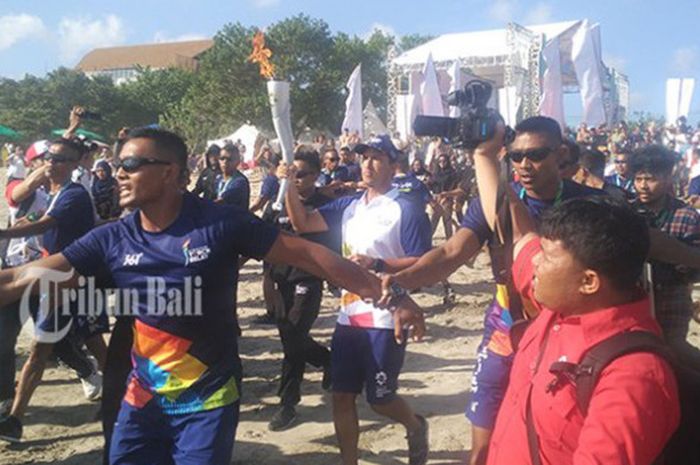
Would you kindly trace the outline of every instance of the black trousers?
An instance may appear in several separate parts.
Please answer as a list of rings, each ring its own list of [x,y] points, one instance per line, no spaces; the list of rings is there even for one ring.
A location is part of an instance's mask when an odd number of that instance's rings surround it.
[[[279,332],[283,348],[284,356],[282,367],[282,376],[278,392],[282,405],[291,406],[298,404],[301,398],[300,388],[304,373],[306,362],[316,367],[324,367],[330,365],[330,350],[312,339],[309,333],[319,313],[322,293],[322,282],[316,278],[294,282],[277,282],[284,302],[284,307],[278,311],[277,319]]]

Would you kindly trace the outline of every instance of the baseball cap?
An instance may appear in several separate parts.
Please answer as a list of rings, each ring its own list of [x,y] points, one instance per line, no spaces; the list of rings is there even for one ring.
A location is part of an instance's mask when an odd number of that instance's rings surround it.
[[[49,149],[49,142],[46,140],[41,140],[32,144],[27,150],[25,154],[25,158],[28,163],[34,160],[34,159],[42,157]]]
[[[396,161],[399,155],[399,152],[394,145],[389,136],[390,135],[383,134],[374,137],[363,143],[356,145],[354,151],[359,154],[362,154],[371,148],[382,152],[388,155],[391,161]]]

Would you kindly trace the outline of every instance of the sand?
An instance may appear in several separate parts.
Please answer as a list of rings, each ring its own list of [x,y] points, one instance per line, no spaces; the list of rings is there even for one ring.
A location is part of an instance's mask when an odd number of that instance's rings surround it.
[[[449,279],[457,294],[456,305],[442,305],[442,286],[424,289],[414,296],[427,313],[428,334],[422,343],[409,343],[405,364],[400,379],[400,392],[420,414],[426,416],[430,425],[430,465],[462,464],[468,456],[471,429],[463,414],[475,361],[475,352],[481,337],[483,314],[492,289],[488,260],[482,253],[471,268],[463,266]],[[281,346],[275,327],[254,325],[251,320],[264,313],[260,278],[261,265],[250,261],[242,270],[238,301],[243,335],[239,344],[244,366],[244,378],[241,416],[232,463],[242,465],[330,465],[339,463],[330,407],[330,396],[320,388],[321,373],[310,368],[302,388],[303,397],[298,409],[298,424],[285,432],[274,433],[267,430],[267,425],[277,407],[276,391],[281,369]],[[0,443],[0,465],[37,464],[92,465],[100,463],[102,446],[101,427],[97,420],[98,404],[85,401],[79,382],[71,371],[62,367],[52,367],[46,370],[43,382],[33,397],[25,422],[23,443],[12,446]],[[402,428],[376,415],[362,398],[359,402],[361,465],[397,465],[407,463],[405,432]],[[320,341],[328,345],[336,317],[337,300],[325,292],[322,310],[312,333]],[[20,365],[27,357],[32,329],[25,327],[17,348]],[[0,224],[5,224],[6,205],[0,200]],[[697,344],[699,327],[693,323],[691,337]],[[4,172],[0,170],[0,185],[5,186]]]

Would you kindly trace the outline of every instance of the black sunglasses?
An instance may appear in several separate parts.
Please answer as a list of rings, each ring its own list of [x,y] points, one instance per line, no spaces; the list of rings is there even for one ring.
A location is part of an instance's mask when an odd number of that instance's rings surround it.
[[[621,159],[618,159],[614,160],[614,163],[617,164],[626,164],[628,163],[627,160]]]
[[[152,158],[133,156],[129,156],[118,160],[116,167],[117,170],[121,169],[127,173],[132,173],[138,170],[142,167],[148,165],[168,165],[172,163],[167,161]]]
[[[530,160],[534,162],[538,162],[543,160],[549,156],[549,155],[554,149],[546,147],[542,148],[525,151],[509,151],[508,156],[513,162],[518,163],[522,162],[524,158],[528,158]]]

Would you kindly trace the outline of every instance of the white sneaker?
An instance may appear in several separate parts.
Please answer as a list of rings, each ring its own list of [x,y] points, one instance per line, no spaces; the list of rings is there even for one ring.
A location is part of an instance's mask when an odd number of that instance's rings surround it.
[[[91,401],[95,401],[101,398],[102,391],[102,375],[97,371],[92,374],[86,378],[80,378],[84,394],[87,400]]]

